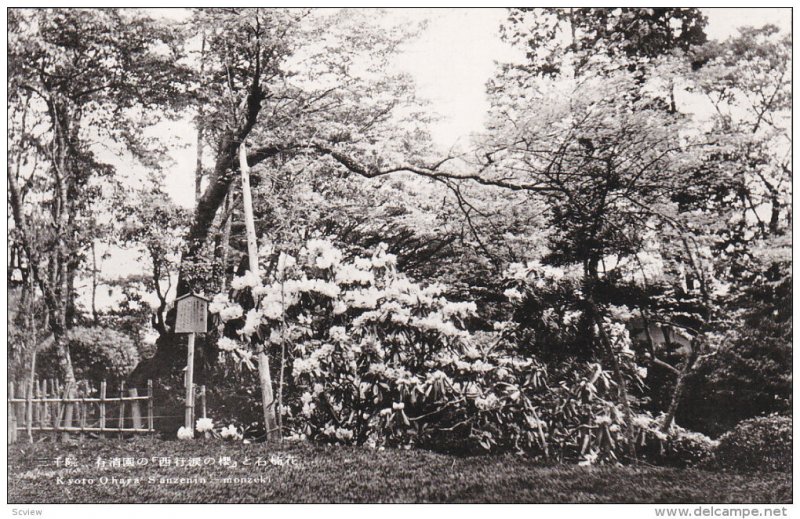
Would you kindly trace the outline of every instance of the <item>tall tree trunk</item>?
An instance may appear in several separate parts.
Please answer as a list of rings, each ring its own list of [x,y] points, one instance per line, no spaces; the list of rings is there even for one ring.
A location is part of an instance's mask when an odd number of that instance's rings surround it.
[[[260,278],[257,243],[252,203],[252,199],[249,179],[250,169],[247,163],[246,146],[242,141],[239,155],[242,184],[242,192],[243,210],[246,230],[249,266],[250,272]],[[276,427],[275,404],[268,356],[264,350],[264,344],[258,344],[259,351],[258,356],[258,368],[266,433],[266,440],[269,441],[272,432]]]
[[[682,397],[684,392],[687,378],[689,374],[694,367],[697,359],[695,338],[690,346],[690,350],[678,374],[675,387],[672,394],[669,406],[660,427],[660,431],[664,433],[668,432],[675,418]]]
[[[98,315],[96,305],[96,299],[98,283],[97,282],[97,271],[98,273],[97,264],[95,242],[93,238],[91,246],[92,260],[92,282],[91,305],[91,309],[93,320],[93,324],[96,326],[98,323]]]
[[[204,142],[203,140],[205,127],[204,110],[204,104],[202,101],[198,104],[197,125],[197,150],[195,176],[195,203],[197,204],[201,196],[201,186],[203,175],[203,167],[202,158],[204,147]],[[203,81],[205,65],[205,53],[206,37],[204,32],[202,36],[200,63],[200,80]]]

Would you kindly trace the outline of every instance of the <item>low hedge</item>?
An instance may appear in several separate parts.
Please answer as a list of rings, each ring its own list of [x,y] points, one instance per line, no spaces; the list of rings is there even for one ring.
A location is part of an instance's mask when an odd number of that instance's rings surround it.
[[[792,417],[773,415],[743,420],[732,430],[722,436],[707,465],[711,468],[744,472],[768,472],[773,471],[790,473],[792,469]]]

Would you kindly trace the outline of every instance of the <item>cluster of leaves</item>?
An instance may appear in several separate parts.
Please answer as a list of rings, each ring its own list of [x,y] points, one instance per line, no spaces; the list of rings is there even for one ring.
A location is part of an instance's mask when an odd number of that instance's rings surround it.
[[[70,352],[76,380],[86,379],[97,384],[104,380],[113,385],[125,380],[128,374],[132,371],[139,361],[139,352],[133,340],[127,335],[116,330],[102,327],[86,327],[78,326],[70,329],[68,335]],[[59,371],[57,353],[53,347],[41,352],[37,365],[37,371],[45,377],[51,376]]]
[[[772,471],[791,472],[793,455],[792,450],[793,438],[791,417],[775,415],[746,419],[720,438],[718,447],[714,451],[709,465],[721,469],[727,469],[739,471],[754,471],[765,472]]]

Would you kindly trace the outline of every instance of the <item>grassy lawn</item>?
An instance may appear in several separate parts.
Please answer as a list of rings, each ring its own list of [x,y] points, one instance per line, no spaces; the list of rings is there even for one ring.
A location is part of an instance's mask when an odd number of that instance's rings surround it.
[[[390,450],[374,451],[361,448],[294,445],[270,447],[263,444],[225,444],[215,441],[186,442],[139,439],[135,441],[91,440],[75,444],[19,443],[9,447],[8,503],[155,503],[398,502],[661,503],[701,502],[720,503],[791,503],[791,475],[779,473],[744,475],[650,467],[542,467],[521,456],[456,457],[421,451]],[[219,464],[219,457],[229,457],[232,467]],[[169,458],[171,466],[159,466],[159,457]],[[66,456],[77,466],[63,467]],[[98,458],[107,466],[96,466]]]

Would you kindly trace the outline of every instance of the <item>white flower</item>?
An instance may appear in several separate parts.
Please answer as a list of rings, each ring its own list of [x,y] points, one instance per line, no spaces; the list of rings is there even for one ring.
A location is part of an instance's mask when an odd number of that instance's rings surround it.
[[[250,336],[256,332],[261,322],[261,316],[257,310],[252,309],[247,312],[244,325],[242,329],[238,330],[239,335]]]
[[[269,340],[271,344],[280,344],[282,341],[282,337],[279,329],[275,328],[271,328]]]
[[[342,314],[346,312],[348,307],[347,306],[344,302],[340,301],[336,301],[333,306],[333,307],[332,311],[333,315],[338,315]]]
[[[328,297],[332,299],[337,297],[341,293],[341,289],[335,284],[321,280],[313,280],[310,284],[310,291],[318,293]]]
[[[312,415],[313,411],[316,407],[317,406],[313,403],[305,403],[303,406],[302,410],[302,414],[307,417],[309,417]]]
[[[373,267],[378,268],[391,267],[396,264],[396,255],[392,254],[383,254],[377,255],[372,257],[372,263]]]
[[[584,456],[584,460],[578,463],[579,466],[590,466],[596,463],[598,458],[598,454],[595,452],[589,452]]]
[[[283,314],[283,307],[279,301],[265,301],[262,305],[261,311],[262,315],[268,319],[273,320],[280,320]]]
[[[259,277],[255,274],[248,270],[242,276],[238,277],[234,277],[231,281],[231,288],[235,290],[241,290],[247,287],[253,288],[259,285],[260,283]]]
[[[404,403],[402,402],[396,402],[392,404],[392,409],[395,410],[403,410],[404,408]]]
[[[227,294],[218,294],[214,296],[214,297],[208,308],[210,313],[215,314],[219,313],[228,306],[229,300]]]
[[[629,308],[625,305],[608,305],[609,313],[612,320],[624,322],[630,321],[633,317],[633,315]]]
[[[639,378],[644,379],[647,377],[648,371],[646,367],[637,367],[636,370],[637,370],[637,374]]]
[[[158,338],[159,338],[159,334],[153,330],[149,330],[149,331],[145,333],[142,339],[143,343],[149,345],[155,345]]]
[[[217,347],[221,350],[230,352],[239,349],[239,344],[232,339],[226,337],[221,337],[217,343]]]
[[[467,346],[464,350],[464,356],[468,359],[474,360],[475,359],[479,359],[482,355],[481,351],[476,348],[472,346]]]
[[[277,268],[278,273],[283,274],[286,269],[291,269],[296,264],[296,260],[294,257],[283,252],[281,252],[278,259]]]
[[[515,303],[521,301],[523,298],[523,294],[517,290],[513,288],[509,288],[504,291],[504,295],[512,302]]]
[[[234,304],[224,308],[220,312],[220,317],[223,322],[226,322],[233,319],[237,319],[243,316],[243,309],[239,304]]]
[[[441,308],[441,313],[445,318],[449,318],[453,316],[464,317],[476,314],[477,306],[475,302],[448,302]]]
[[[329,335],[330,339],[336,342],[343,342],[347,341],[348,337],[344,327],[340,326],[332,326],[329,331]]]
[[[335,436],[339,439],[345,441],[349,440],[353,438],[353,431],[341,427],[336,429],[336,431]]]
[[[353,265],[341,265],[337,270],[335,278],[336,282],[340,284],[370,284],[375,281],[374,274],[370,271],[360,269]]]
[[[332,243],[326,240],[314,239],[308,241],[306,245],[309,260],[313,262],[316,267],[322,269],[327,269],[339,264],[342,256],[341,252],[332,245]]]
[[[237,440],[242,438],[241,434],[233,424],[229,425],[229,426],[222,428],[220,432],[220,436],[224,439],[228,439]]]
[[[199,432],[205,432],[213,430],[213,420],[210,418],[199,418],[196,422],[196,430]]]
[[[180,427],[177,433],[177,438],[180,440],[188,440],[193,438],[193,432],[191,428],[181,427]]]
[[[610,417],[605,415],[603,415],[595,417],[595,423],[598,425],[611,424],[612,421]]]
[[[362,270],[370,270],[372,266],[372,263],[371,259],[362,257],[356,257],[353,263],[356,268]]]
[[[305,403],[303,404],[308,404],[312,402],[313,398],[312,394],[308,392],[305,392],[301,397],[301,402]]]
[[[650,427],[653,423],[653,419],[645,414],[640,414],[633,417],[632,421],[634,426],[642,429],[646,429]]]
[[[412,324],[424,330],[436,331],[447,336],[452,336],[463,335],[450,321],[445,321],[441,313],[437,312],[433,312],[422,318],[415,318],[412,320]]]
[[[371,287],[367,289],[358,290],[346,293],[347,299],[351,306],[355,308],[370,309],[376,308],[378,301],[383,295],[381,291]]]

